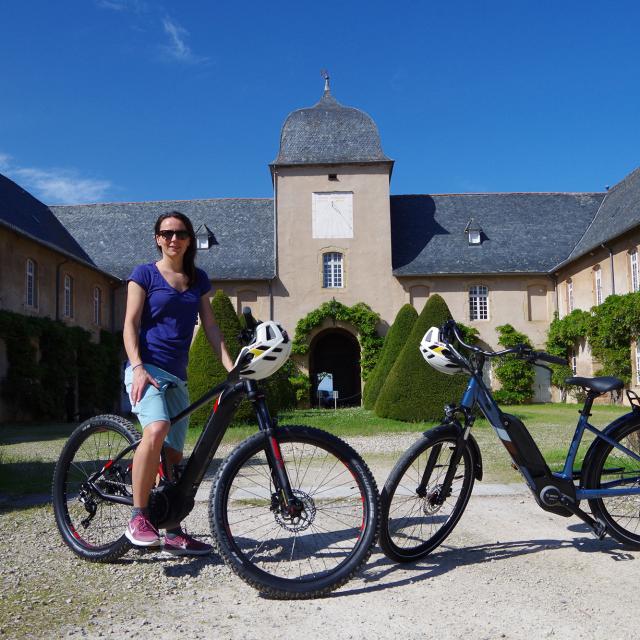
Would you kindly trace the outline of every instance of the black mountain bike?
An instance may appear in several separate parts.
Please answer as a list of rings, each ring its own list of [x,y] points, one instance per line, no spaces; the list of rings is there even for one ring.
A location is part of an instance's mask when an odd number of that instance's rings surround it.
[[[379,520],[379,499],[375,480],[362,458],[341,439],[318,429],[302,426],[279,426],[269,413],[264,394],[255,381],[238,377],[245,362],[238,362],[227,378],[171,421],[180,420],[216,397],[215,403],[189,459],[175,469],[174,480],[169,481],[164,452],[159,465],[160,480],[151,495],[149,506],[152,521],[160,528],[170,528],[181,522],[193,508],[198,489],[241,400],[247,397],[254,407],[259,431],[237,446],[218,468],[210,493],[209,519],[216,549],[230,569],[251,585],[274,598],[305,598],[323,595],[347,582],[367,560],[377,539]],[[129,420],[113,415],[102,415],[87,420],[74,431],[64,447],[54,473],[52,489],[56,523],[65,543],[78,555],[88,561],[115,561],[132,547],[123,533],[130,517],[132,502],[131,472],[133,455],[141,436]],[[240,342],[251,345],[257,324],[248,309],[244,310],[247,327]]]
[[[422,438],[409,448],[397,462],[385,484],[381,498],[381,546],[387,557],[400,562],[414,561],[427,555],[445,540],[457,524],[469,500],[475,479],[481,480],[483,472],[480,450],[470,431],[475,419],[475,408],[479,408],[492,426],[542,509],[566,517],[574,515],[583,520],[600,540],[607,533],[623,544],[640,550],[640,401],[635,393],[627,391],[632,410],[600,430],[588,423],[592,403],[599,395],[624,388],[623,381],[613,377],[567,378],[566,383],[581,386],[586,392],[586,398],[561,472],[552,472],[525,425],[515,416],[502,413],[481,377],[485,358],[513,354],[538,366],[543,366],[538,361],[566,365],[563,359],[522,346],[491,353],[464,343],[454,321],[449,321],[441,331],[442,339],[454,362],[470,374],[469,384],[459,405],[446,406],[444,423],[424,433]],[[579,469],[574,468],[579,446],[586,429],[595,435]],[[587,500],[592,514],[587,513],[580,507],[581,500]],[[453,344],[463,345],[470,357],[464,357]]]

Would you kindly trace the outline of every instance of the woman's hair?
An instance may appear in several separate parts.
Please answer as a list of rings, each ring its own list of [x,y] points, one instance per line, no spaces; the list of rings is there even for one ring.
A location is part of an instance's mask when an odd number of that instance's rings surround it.
[[[183,222],[189,235],[190,241],[183,257],[183,268],[188,280],[189,287],[196,282],[196,277],[195,258],[197,249],[195,233],[190,219],[184,214],[175,210],[161,214],[156,221],[154,229],[156,238],[160,232],[161,223],[166,219],[171,218],[175,218]],[[156,245],[159,252],[162,253],[162,248],[158,245],[156,240]]]

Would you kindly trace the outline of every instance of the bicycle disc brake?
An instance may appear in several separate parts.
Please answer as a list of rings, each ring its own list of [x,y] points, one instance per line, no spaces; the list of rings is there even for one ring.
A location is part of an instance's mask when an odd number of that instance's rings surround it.
[[[422,509],[425,515],[432,515],[438,512],[442,507],[446,498],[451,495],[451,488],[446,492],[443,491],[443,485],[438,485],[431,491],[426,492],[423,498],[423,502]]]
[[[278,524],[289,531],[296,533],[303,531],[309,528],[315,519],[317,511],[313,499],[307,494],[297,489],[292,491],[296,499],[296,504],[292,504],[289,509],[283,504],[276,493],[272,494],[271,503],[271,509]]]

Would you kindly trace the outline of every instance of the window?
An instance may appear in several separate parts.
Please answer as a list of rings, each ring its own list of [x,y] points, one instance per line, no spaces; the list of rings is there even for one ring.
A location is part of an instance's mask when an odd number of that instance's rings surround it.
[[[74,308],[73,293],[73,278],[68,274],[64,276],[64,316],[69,318],[73,317]]]
[[[323,288],[343,288],[343,254],[337,252],[323,253]]]
[[[29,258],[26,262],[25,283],[25,302],[28,307],[37,308],[38,303],[37,263]]]
[[[572,372],[574,376],[577,374],[577,357],[575,353],[576,352],[571,352],[570,356],[571,366]]]
[[[572,280],[567,280],[567,299],[568,313],[571,313],[574,309],[573,285]]]
[[[637,250],[633,250],[630,254],[630,261],[631,283],[631,291],[634,292],[640,291],[640,283],[638,267],[638,254]]]
[[[594,282],[596,303],[598,306],[603,302],[602,288],[601,271],[598,265],[594,271]]]
[[[95,286],[93,292],[93,302],[94,322],[97,326],[101,326],[102,300],[102,292],[100,287]]]
[[[471,286],[469,290],[470,320],[487,320],[489,316],[488,313],[488,287],[481,285]]]

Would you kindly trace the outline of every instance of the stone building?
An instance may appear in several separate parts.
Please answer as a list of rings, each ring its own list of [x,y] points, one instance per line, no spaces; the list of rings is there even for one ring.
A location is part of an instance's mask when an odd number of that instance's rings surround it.
[[[134,264],[157,259],[152,226],[158,214],[176,208],[189,216],[198,230],[198,265],[207,271],[215,288],[224,290],[239,309],[249,304],[257,317],[277,319],[292,332],[298,320],[332,298],[348,306],[363,301],[381,316],[380,332],[384,334],[402,304],[410,302],[419,312],[430,295],[438,293],[445,299],[455,318],[478,329],[483,344],[497,348],[496,327],[507,322],[530,337],[535,346],[542,347],[555,312],[565,315],[572,306],[588,309],[609,293],[638,290],[637,246],[640,242],[640,171],[636,171],[608,191],[595,193],[506,193],[390,195],[393,161],[384,154],[376,124],[369,115],[337,102],[327,85],[318,104],[291,112],[283,124],[277,156],[269,166],[273,185],[273,199],[222,199],[57,206],[50,208],[97,268],[122,282],[113,299],[114,327],[121,328],[124,309],[124,281]],[[315,382],[318,371],[331,371],[341,396],[359,403],[360,383],[358,329],[345,323],[326,322],[310,334],[310,351],[302,362]],[[536,384],[536,400],[552,399],[548,379],[541,375]],[[579,353],[578,372],[586,375],[593,371],[589,353]],[[108,234],[113,226],[121,232]]]

